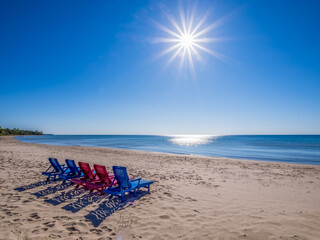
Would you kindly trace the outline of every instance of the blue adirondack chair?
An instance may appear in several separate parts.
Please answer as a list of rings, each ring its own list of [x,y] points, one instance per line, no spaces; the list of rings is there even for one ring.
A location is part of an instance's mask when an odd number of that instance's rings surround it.
[[[83,175],[83,174],[80,169],[80,168],[76,166],[75,161],[70,159],[67,159],[65,160],[69,171],[59,174],[59,177],[65,180],[64,181],[64,182],[72,178],[82,177]]]
[[[137,178],[132,180],[130,180],[128,175],[127,172],[126,167],[118,166],[113,166],[113,170],[115,177],[111,186],[113,186],[114,181],[117,180],[118,184],[116,187],[109,187],[108,189],[104,190],[104,194],[105,193],[116,196],[121,196],[122,202],[124,199],[125,193],[128,192],[134,192],[134,196],[136,196],[136,191],[141,188],[144,187],[144,188],[148,188],[148,193],[150,193],[150,185],[154,182],[149,180],[145,180],[141,178]]]
[[[63,173],[68,173],[70,171],[66,165],[65,167],[65,164],[60,165],[57,159],[55,158],[49,158],[49,161],[51,165],[46,171],[41,174],[47,176],[47,180],[49,180],[51,178],[56,179],[56,177]]]

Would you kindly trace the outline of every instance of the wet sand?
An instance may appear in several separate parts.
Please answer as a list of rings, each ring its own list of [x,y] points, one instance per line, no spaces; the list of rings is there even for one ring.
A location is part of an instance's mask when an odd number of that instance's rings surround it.
[[[18,142],[11,137],[0,137],[0,239],[64,239],[316,239],[320,239],[320,166],[303,165],[197,156],[190,156],[104,148],[52,146]],[[151,195],[141,190],[136,197],[129,195],[124,203],[115,198],[95,193],[90,193],[82,188],[76,189],[73,185],[59,181],[49,183],[41,173],[49,167],[48,157],[56,157],[62,163],[66,158],[93,163],[104,164],[110,172],[112,165],[126,166],[131,176],[149,179],[155,182],[151,187]]]

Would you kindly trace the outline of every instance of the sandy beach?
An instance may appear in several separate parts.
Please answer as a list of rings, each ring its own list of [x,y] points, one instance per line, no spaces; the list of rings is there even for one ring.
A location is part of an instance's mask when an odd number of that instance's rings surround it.
[[[11,137],[0,137],[0,239],[320,239],[320,166],[290,164],[196,156],[190,156],[104,148],[51,146],[18,142]],[[77,189],[69,183],[64,184],[60,181],[49,182],[40,174],[49,166],[48,157],[55,157],[62,163],[67,158],[85,162],[103,164],[110,172],[113,165],[126,166],[131,177],[141,177],[155,182],[151,187],[151,195],[142,189],[135,199],[131,194],[123,204],[119,199],[86,191],[81,188]]]

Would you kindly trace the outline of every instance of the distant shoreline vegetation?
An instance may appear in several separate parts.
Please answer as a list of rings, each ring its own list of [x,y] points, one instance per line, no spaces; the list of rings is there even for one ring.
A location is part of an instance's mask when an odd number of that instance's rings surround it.
[[[38,130],[33,131],[29,130],[23,130],[16,128],[12,129],[6,128],[5,129],[0,126],[0,136],[15,135],[43,135],[43,132],[41,131],[36,131]]]

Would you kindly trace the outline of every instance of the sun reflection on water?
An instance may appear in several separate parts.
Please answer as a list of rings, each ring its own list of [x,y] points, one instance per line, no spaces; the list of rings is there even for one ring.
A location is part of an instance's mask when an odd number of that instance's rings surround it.
[[[195,146],[207,144],[211,143],[216,137],[217,136],[207,135],[176,135],[172,136],[169,136],[171,137],[167,140],[173,144],[176,144],[182,146]]]

